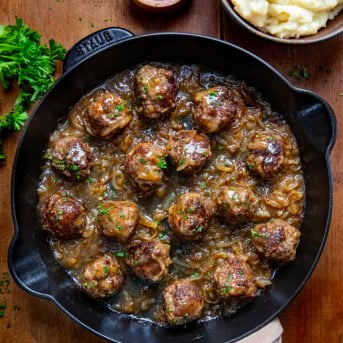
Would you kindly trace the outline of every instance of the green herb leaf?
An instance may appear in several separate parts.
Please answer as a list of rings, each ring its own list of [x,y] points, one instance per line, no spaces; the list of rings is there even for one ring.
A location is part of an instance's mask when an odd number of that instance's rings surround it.
[[[199,226],[196,230],[198,232],[202,232],[203,230],[203,226]]]
[[[308,72],[307,68],[304,68],[299,65],[296,65],[293,69],[289,71],[289,76],[290,76],[298,80],[305,79],[305,80],[309,79],[309,70]]]
[[[161,157],[158,162],[158,167],[161,169],[167,169],[168,167],[167,162],[165,158],[166,157]]]
[[[103,208],[102,204],[98,204],[98,211],[100,215],[105,215],[109,216],[109,210],[104,208]]]
[[[180,161],[179,159],[178,165],[180,166],[184,164],[185,163],[185,159],[183,157]]]
[[[260,233],[251,229],[252,238],[253,237],[264,237],[264,238],[268,236],[268,234],[266,233]]]

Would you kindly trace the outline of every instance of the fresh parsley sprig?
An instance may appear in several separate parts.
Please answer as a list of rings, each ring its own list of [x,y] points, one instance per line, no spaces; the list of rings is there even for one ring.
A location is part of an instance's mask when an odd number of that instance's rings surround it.
[[[54,81],[53,75],[56,68],[56,61],[64,58],[66,51],[63,46],[57,43],[53,40],[49,40],[49,46],[39,44],[41,35],[24,24],[20,18],[16,18],[16,25],[0,26],[0,84],[7,90],[10,86],[13,80],[17,80],[20,91],[18,97],[9,113],[4,116],[0,116],[0,135],[3,130],[13,131],[17,131],[21,129],[28,117],[27,110],[28,106],[41,98],[52,85]],[[6,156],[2,151],[2,143],[0,140],[0,161],[6,160]]]

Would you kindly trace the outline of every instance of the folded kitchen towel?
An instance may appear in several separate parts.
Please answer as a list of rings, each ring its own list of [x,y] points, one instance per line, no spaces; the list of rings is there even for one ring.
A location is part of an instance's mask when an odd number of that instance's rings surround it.
[[[281,324],[278,318],[277,318],[261,329],[249,336],[237,342],[238,343],[282,343],[282,337],[283,329]]]

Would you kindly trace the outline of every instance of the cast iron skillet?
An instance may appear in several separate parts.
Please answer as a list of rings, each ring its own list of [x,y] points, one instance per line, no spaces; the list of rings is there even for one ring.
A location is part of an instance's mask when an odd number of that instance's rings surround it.
[[[97,32],[78,43],[69,52],[65,62],[63,75],[35,109],[24,131],[17,149],[12,176],[12,207],[15,232],[9,250],[9,269],[16,282],[28,293],[51,300],[73,319],[87,329],[100,336],[116,342],[214,342],[231,342],[240,339],[265,325],[280,313],[302,288],[316,265],[325,243],[330,221],[332,205],[332,185],[329,161],[329,154],[334,144],[336,132],[336,120],[333,112],[325,101],[311,92],[294,88],[275,70],[261,59],[238,47],[216,39],[191,34],[163,33],[135,36],[123,29],[111,28]],[[225,74],[231,74],[255,87],[274,108],[285,117],[298,141],[306,184],[306,206],[301,241],[295,261],[279,271],[276,276],[272,287],[230,318],[220,318],[203,324],[191,325],[186,329],[168,329],[137,321],[128,315],[114,313],[79,291],[63,268],[58,264],[52,253],[38,222],[36,207],[38,200],[37,193],[41,156],[51,134],[60,120],[65,120],[67,112],[84,94],[116,73],[141,63],[151,61],[163,61],[175,63],[201,64]]]

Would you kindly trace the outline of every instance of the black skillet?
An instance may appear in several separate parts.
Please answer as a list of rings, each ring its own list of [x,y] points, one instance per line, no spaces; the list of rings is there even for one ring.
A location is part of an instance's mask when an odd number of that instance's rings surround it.
[[[325,101],[311,92],[294,88],[274,69],[261,59],[242,49],[231,44],[215,39],[192,34],[164,33],[136,36],[123,29],[111,28],[94,33],[76,44],[68,53],[64,66],[64,74],[34,110],[23,133],[17,149],[12,176],[12,207],[15,232],[9,250],[9,267],[14,280],[28,293],[51,300],[73,319],[87,329],[100,336],[116,342],[211,342],[215,343],[230,342],[240,339],[267,324],[283,310],[302,288],[316,266],[327,237],[332,209],[332,184],[329,160],[329,155],[335,141],[336,121],[333,111]],[[62,267],[57,263],[43,234],[36,214],[37,190],[42,152],[47,145],[50,134],[54,131],[59,120],[64,119],[71,107],[88,91],[120,71],[131,68],[141,62],[158,61],[176,63],[201,64],[224,74],[232,74],[259,90],[274,109],[283,115],[294,132],[299,145],[306,185],[306,206],[301,241],[295,261],[278,271],[271,288],[235,314],[228,318],[219,318],[207,323],[190,325],[187,329],[168,329],[141,322],[127,315],[114,313],[82,294]]]

